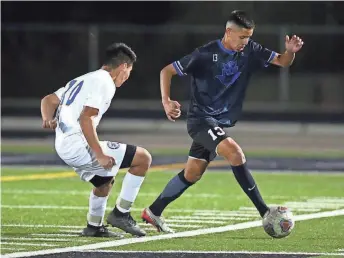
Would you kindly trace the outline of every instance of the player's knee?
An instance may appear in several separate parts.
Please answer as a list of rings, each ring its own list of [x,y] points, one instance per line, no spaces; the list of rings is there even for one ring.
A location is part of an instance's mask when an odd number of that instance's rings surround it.
[[[144,169],[148,170],[150,168],[152,161],[152,157],[150,153],[145,149],[140,147],[140,156],[141,156],[140,158],[142,162],[141,165],[142,165]]]
[[[190,170],[186,169],[184,172],[184,176],[187,181],[191,183],[195,183],[201,179],[203,174],[199,171]]]
[[[144,176],[150,167],[152,162],[152,157],[150,153],[145,149],[141,147],[137,147],[136,153],[135,154],[134,159],[132,163],[131,169],[130,171],[137,175]]]
[[[243,164],[247,161],[246,160],[245,156],[240,146],[231,138],[227,138],[220,143],[217,150],[218,154],[225,158],[229,161],[232,166],[238,166]]]
[[[245,156],[241,148],[240,149],[235,151],[236,152],[233,152],[231,156],[227,158],[230,162],[231,165],[234,166],[238,166],[243,164],[247,161],[246,160]]]
[[[104,197],[108,196],[111,190],[113,184],[112,181],[109,182],[100,186],[94,188],[94,194],[99,197]]]

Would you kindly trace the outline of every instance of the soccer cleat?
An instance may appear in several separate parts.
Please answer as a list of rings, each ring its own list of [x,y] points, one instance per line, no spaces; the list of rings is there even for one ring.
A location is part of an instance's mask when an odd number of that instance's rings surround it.
[[[113,210],[108,216],[107,219],[107,223],[113,226],[133,235],[141,237],[146,235],[146,232],[139,227],[136,222],[132,217],[128,211],[128,213],[124,213],[120,215],[116,215]]]
[[[155,216],[151,211],[149,208],[145,208],[142,213],[141,216],[141,217],[145,222],[150,224],[154,226],[158,231],[159,232],[171,233],[175,233],[175,231],[167,226],[162,216]]]
[[[103,225],[98,227],[94,226],[88,224],[86,228],[84,228],[80,235],[80,236],[91,237],[112,237],[123,238],[124,236],[122,234],[109,231],[106,226]]]

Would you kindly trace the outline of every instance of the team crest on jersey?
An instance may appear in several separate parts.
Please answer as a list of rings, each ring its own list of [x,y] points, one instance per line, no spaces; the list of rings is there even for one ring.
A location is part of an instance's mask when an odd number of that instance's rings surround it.
[[[113,149],[118,149],[120,146],[121,145],[117,142],[112,142],[108,141],[107,144],[108,148]]]
[[[224,86],[228,87],[232,85],[239,77],[241,73],[239,70],[237,63],[233,61],[229,61],[228,63],[222,63],[222,74],[220,75],[215,76],[215,78],[219,79],[219,80]]]

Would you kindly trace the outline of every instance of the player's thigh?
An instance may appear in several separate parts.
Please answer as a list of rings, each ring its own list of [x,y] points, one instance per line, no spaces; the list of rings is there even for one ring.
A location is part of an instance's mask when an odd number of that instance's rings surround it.
[[[150,167],[152,161],[152,157],[150,153],[144,148],[139,146],[136,146],[136,150],[132,159],[131,163],[126,163],[124,164],[128,167],[134,168],[139,167],[147,169]]]
[[[227,137],[227,138],[221,141],[218,145],[216,150],[218,154],[219,155],[229,160],[232,165],[239,165],[245,162],[246,161],[245,156],[241,148],[237,142],[232,138],[231,137]]]
[[[106,169],[99,164],[93,152],[88,145],[86,147],[89,154],[89,158],[87,163],[81,166],[74,167],[74,169],[80,176],[82,180],[89,181],[95,176],[104,177],[115,177],[120,169],[126,167],[131,164],[131,163],[136,151],[136,146],[126,144],[117,142],[107,141],[100,141],[100,145],[105,155],[115,158],[115,165],[110,169]]]
[[[202,158],[209,162],[211,162],[217,155],[217,148],[220,142],[221,142],[227,138],[229,137],[221,127],[208,125],[200,129],[197,132],[189,134],[191,135],[193,139],[195,144],[193,144],[192,148],[194,153],[199,153],[197,157],[195,158]]]

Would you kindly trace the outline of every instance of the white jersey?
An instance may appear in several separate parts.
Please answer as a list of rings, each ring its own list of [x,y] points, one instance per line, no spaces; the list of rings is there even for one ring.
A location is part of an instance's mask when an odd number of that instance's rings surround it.
[[[99,110],[97,117],[93,118],[94,127],[97,127],[103,115],[109,107],[116,90],[115,85],[109,73],[105,70],[99,69],[76,78],[68,83],[66,86],[59,89],[55,93],[61,101],[57,111],[58,126],[56,130],[56,138],[65,137],[82,131],[79,122],[79,118],[84,106],[87,106],[95,108]]]
[[[64,162],[73,168],[80,176],[84,180],[88,181],[96,174],[103,176],[114,176],[120,167],[125,153],[126,148],[126,144],[116,144],[105,141],[100,141],[100,144],[105,154],[113,156],[116,160],[117,165],[110,170],[104,170],[97,161],[94,154],[90,148],[85,137],[82,132],[79,122],[79,117],[85,105],[99,110],[97,117],[93,117],[93,125],[97,127],[103,115],[107,110],[116,91],[115,85],[111,77],[107,71],[99,69],[76,78],[55,92],[60,100],[60,104],[57,111],[56,116],[58,120],[58,124],[56,129],[55,148],[57,153]]]

